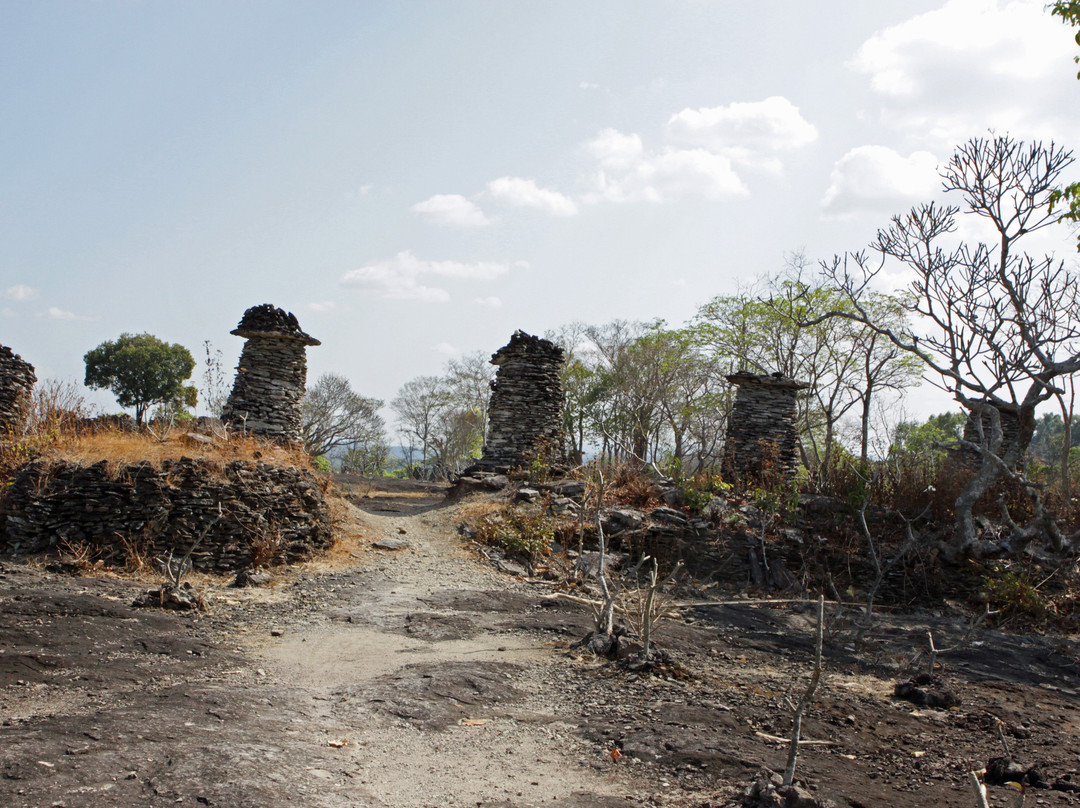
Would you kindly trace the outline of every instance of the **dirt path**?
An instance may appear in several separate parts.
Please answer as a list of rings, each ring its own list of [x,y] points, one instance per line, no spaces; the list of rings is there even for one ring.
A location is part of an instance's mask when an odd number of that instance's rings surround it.
[[[557,804],[583,792],[617,797],[626,790],[618,777],[585,764],[588,754],[553,704],[551,688],[559,666],[550,639],[537,632],[500,625],[490,614],[471,609],[477,594],[498,602],[498,591],[506,592],[503,608],[521,608],[531,596],[510,579],[480,566],[465,554],[455,533],[453,508],[420,508],[418,513],[366,516],[372,539],[389,538],[408,541],[408,548],[384,552],[362,594],[346,596],[329,614],[331,622],[263,647],[267,673],[289,688],[301,688],[306,698],[319,702],[320,727],[330,744],[340,743],[340,768],[379,804],[393,807],[506,804],[523,805]],[[445,597],[449,591],[465,595],[455,606]]]

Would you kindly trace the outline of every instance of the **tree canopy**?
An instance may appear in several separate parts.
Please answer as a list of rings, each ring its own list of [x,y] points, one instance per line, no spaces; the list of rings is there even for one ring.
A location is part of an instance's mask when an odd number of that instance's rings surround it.
[[[156,403],[191,402],[192,390],[182,384],[194,370],[195,362],[189,351],[180,344],[169,344],[148,333],[133,335],[124,332],[117,340],[104,342],[84,355],[86,370],[84,384],[93,389],[110,389],[122,407],[134,407],[137,423],[143,424],[147,408]]]

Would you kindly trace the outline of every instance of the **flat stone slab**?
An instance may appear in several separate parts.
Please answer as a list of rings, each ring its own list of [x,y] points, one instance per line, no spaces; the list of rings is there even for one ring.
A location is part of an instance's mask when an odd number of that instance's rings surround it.
[[[410,543],[402,538],[392,537],[386,537],[372,544],[373,548],[387,550],[400,550],[410,547]]]

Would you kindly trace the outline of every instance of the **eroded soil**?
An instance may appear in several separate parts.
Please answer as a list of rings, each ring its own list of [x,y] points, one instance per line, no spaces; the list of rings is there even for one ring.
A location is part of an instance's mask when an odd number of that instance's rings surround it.
[[[484,806],[724,806],[735,803],[763,765],[782,770],[787,750],[771,737],[790,733],[789,700],[798,700],[810,670],[813,621],[811,606],[743,603],[688,607],[658,628],[656,642],[671,654],[672,663],[646,673],[568,653],[568,645],[588,633],[592,617],[582,606],[553,598],[550,584],[518,580],[490,568],[457,536],[458,508],[444,503],[439,489],[421,485],[383,491],[353,479],[342,484],[354,508],[341,528],[345,540],[331,559],[282,574],[266,589],[233,590],[216,581],[210,614],[182,614],[130,607],[147,583],[106,576],[70,577],[7,561],[0,570],[0,806]],[[953,707],[921,707],[892,697],[895,681],[926,660],[913,660],[931,629],[939,648],[957,645],[968,628],[962,615],[882,617],[870,641],[855,647],[842,640],[827,645],[825,675],[804,725],[801,751],[797,779],[840,806],[971,806],[966,773],[1005,753],[1001,732],[1015,760],[1040,767],[1047,788],[1029,790],[1026,805],[1080,805],[1080,767],[1080,657],[1075,637],[1022,637],[981,630],[960,648],[940,654],[941,675],[959,702]],[[1015,791],[992,786],[991,805],[1012,804]],[[404,549],[384,551],[370,545],[386,537],[408,542]]]

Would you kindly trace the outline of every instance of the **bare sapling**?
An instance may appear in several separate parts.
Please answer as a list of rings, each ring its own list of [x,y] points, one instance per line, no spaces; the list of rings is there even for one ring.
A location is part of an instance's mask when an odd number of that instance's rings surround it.
[[[789,786],[793,783],[797,760],[800,741],[802,719],[814,695],[820,680],[823,668],[822,656],[824,627],[824,596],[819,594],[815,638],[815,654],[814,667],[807,688],[797,706],[792,705],[794,716],[792,733],[789,744],[788,758],[782,781],[784,786]]]
[[[649,581],[640,615],[641,626],[642,652],[644,659],[648,661],[651,655],[651,641],[654,622],[670,613],[670,604],[657,602],[657,595],[659,590],[674,579],[682,567],[682,560],[678,561],[670,574],[662,580],[658,577],[658,561],[652,557],[652,564],[649,574]]]
[[[969,782],[975,795],[977,808],[990,808],[987,799],[987,794],[985,785],[980,781],[978,772],[974,771],[969,771],[968,776]]]
[[[610,636],[614,629],[614,611],[615,599],[613,591],[608,582],[605,571],[606,549],[606,540],[602,522],[602,506],[605,490],[605,479],[602,471],[598,471],[599,479],[595,519],[598,538],[598,550],[597,577],[602,597],[602,602],[597,618],[597,630],[602,634]]]
[[[987,605],[984,612],[971,619],[963,636],[953,645],[942,649],[936,646],[932,630],[927,629],[928,645],[928,660],[927,675],[934,676],[937,665],[937,658],[939,654],[952,652],[967,646],[975,633],[988,617],[998,614],[999,610],[991,610]]]
[[[890,559],[883,561],[880,551],[877,547],[867,522],[866,513],[869,497],[866,497],[860,509],[859,516],[860,528],[867,542],[869,556],[874,569],[875,577],[866,594],[866,603],[863,611],[862,620],[855,637],[856,641],[861,641],[873,624],[873,609],[877,595],[887,575],[897,563],[907,558],[919,542],[912,526],[913,520],[900,515],[905,524],[905,540]]]

